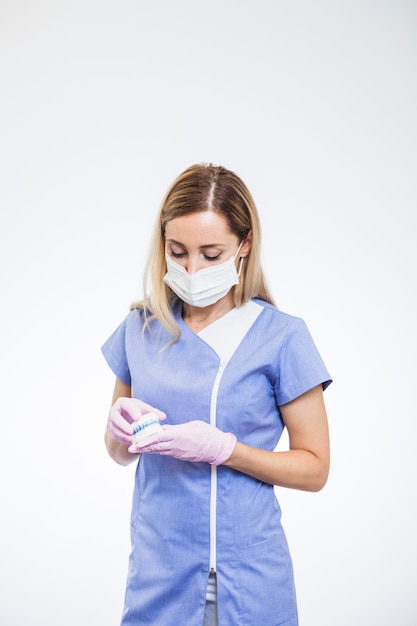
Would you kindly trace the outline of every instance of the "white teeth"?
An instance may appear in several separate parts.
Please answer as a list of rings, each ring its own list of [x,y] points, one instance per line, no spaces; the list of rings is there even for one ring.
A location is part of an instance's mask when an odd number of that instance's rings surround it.
[[[151,412],[142,416],[139,420],[135,421],[132,425],[133,429],[132,442],[135,443],[145,437],[151,434],[154,434],[162,430],[159,420],[158,416],[154,413]]]

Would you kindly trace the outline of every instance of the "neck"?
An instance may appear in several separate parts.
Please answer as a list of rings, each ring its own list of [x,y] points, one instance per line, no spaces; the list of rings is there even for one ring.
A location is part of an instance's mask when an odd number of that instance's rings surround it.
[[[214,304],[203,308],[193,306],[183,302],[183,310],[182,317],[191,330],[198,332],[227,313],[235,307],[234,303],[233,294],[229,294]]]

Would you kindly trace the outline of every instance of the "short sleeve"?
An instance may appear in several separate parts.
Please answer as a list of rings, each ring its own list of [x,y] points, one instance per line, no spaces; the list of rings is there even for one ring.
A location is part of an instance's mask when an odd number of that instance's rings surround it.
[[[324,390],[329,386],[332,380],[304,321],[299,318],[294,318],[288,328],[278,356],[275,390],[278,406],[291,401],[316,386],[321,384]]]
[[[131,386],[131,377],[126,352],[126,318],[102,346],[101,349],[102,353],[108,364],[117,377],[119,379],[124,383]]]

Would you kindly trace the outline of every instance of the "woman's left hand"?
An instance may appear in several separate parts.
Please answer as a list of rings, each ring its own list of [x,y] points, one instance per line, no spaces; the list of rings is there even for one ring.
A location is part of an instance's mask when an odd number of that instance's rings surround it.
[[[212,465],[221,465],[232,455],[236,442],[236,437],[231,433],[226,433],[207,423],[199,420],[195,420],[183,424],[175,425],[164,425],[162,432],[155,435],[152,439],[142,443],[138,442],[129,446],[129,453],[151,453],[171,456],[184,461],[201,462],[206,462]]]

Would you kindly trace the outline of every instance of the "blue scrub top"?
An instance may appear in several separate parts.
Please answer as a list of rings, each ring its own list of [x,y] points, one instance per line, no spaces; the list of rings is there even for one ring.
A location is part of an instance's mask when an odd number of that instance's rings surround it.
[[[210,512],[216,523],[215,540],[219,626],[298,625],[292,564],[284,532],[281,525],[281,512],[273,486],[224,466],[215,468],[206,463],[184,462],[168,456],[141,454],[137,465],[131,519],[132,545],[122,625],[198,626],[203,624],[206,591],[210,565]],[[279,407],[319,384],[326,388],[332,381],[303,320],[281,312],[268,303],[254,299],[260,311],[224,368],[215,397],[215,423],[221,430],[233,432],[241,443],[274,451],[284,428]],[[166,348],[172,337],[157,320],[143,333],[144,313],[138,309],[131,312],[102,347],[103,354],[116,376],[131,387],[133,396],[167,413],[166,423],[177,424],[197,419],[209,422],[213,406],[213,387],[217,385],[221,357],[202,337],[192,332],[182,319],[180,300],[173,304],[173,313],[182,333],[179,341]],[[215,503],[212,490],[213,473],[216,482]]]

